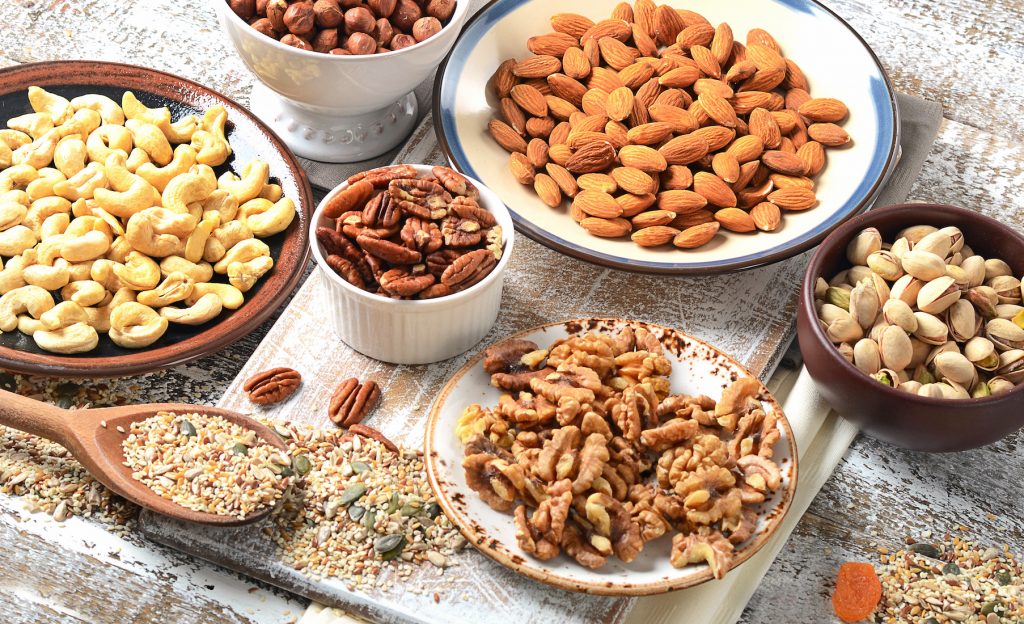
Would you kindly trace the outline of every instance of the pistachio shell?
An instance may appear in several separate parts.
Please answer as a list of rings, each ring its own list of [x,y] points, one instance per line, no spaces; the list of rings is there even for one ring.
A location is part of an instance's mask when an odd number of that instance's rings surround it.
[[[995,317],[1010,320],[1019,326],[1024,327],[1024,306],[1013,304],[1000,304],[995,307]]]
[[[863,336],[863,329],[848,313],[846,318],[838,318],[828,324],[826,331],[827,336],[834,342],[838,343],[855,341],[859,339]]]
[[[980,383],[975,384],[974,388],[972,388],[971,393],[971,398],[983,398],[992,395],[991,390],[989,384],[983,381],[978,382]]]
[[[959,267],[963,260],[963,256],[959,252],[955,252],[946,257],[945,262],[946,260],[947,267],[952,266]]]
[[[1021,304],[1021,283],[1019,279],[1010,275],[1001,275],[988,280],[987,285],[995,291],[1000,304]]]
[[[880,340],[882,334],[889,325],[881,315],[876,320],[876,321],[869,330],[867,337],[876,342]]]
[[[948,308],[961,297],[961,292],[954,282],[953,278],[944,275],[930,281],[922,287],[917,296],[917,307],[921,311],[933,314],[939,314]]]
[[[942,345],[947,341],[948,335],[948,329],[945,323],[935,316],[924,312],[915,312],[914,315],[917,318],[918,326],[913,335],[923,342],[933,345]]]
[[[1005,261],[996,258],[985,259],[985,280],[990,280],[996,277],[1012,275],[1013,271]]]
[[[946,312],[947,324],[951,337],[958,342],[965,342],[978,334],[981,324],[981,320],[976,313],[974,307],[967,301],[962,299],[954,302]]]
[[[922,385],[921,383],[913,380],[909,380],[900,384],[898,387],[899,390],[912,394],[917,394]]]
[[[985,335],[995,344],[996,348],[1002,351],[1024,348],[1024,328],[1019,327],[1011,321],[999,318],[991,319],[986,325],[985,330]]]
[[[883,368],[871,376],[873,378],[883,384],[894,388],[898,387],[905,380],[901,380],[899,375],[897,372],[890,369]]]
[[[965,239],[961,230],[954,226],[947,226],[940,229],[938,232],[947,235],[951,241],[950,252],[959,252],[965,247]]]
[[[938,228],[928,225],[919,225],[906,228],[897,233],[897,238],[906,238],[911,245],[912,246],[929,234],[936,232]]]
[[[910,275],[903,275],[892,285],[890,298],[901,300],[912,306],[916,304],[917,296],[925,282]]]
[[[859,369],[865,373],[870,375],[878,372],[881,367],[881,362],[878,344],[873,340],[865,338],[858,341],[853,348],[853,364]]]
[[[924,385],[924,384],[935,383],[937,380],[928,368],[922,364],[916,367],[913,372],[912,380]]]
[[[960,267],[967,275],[968,279],[968,287],[971,288],[982,285],[985,279],[985,261],[983,257],[979,256],[970,256],[963,260]]]
[[[944,352],[936,356],[934,363],[937,372],[941,378],[948,379],[964,386],[972,387],[977,377],[977,371],[974,366],[965,356],[958,352]]]
[[[885,320],[889,324],[898,326],[908,333],[913,333],[917,328],[918,321],[914,315],[911,307],[905,302],[899,299],[889,299],[883,306],[882,312]]]
[[[876,273],[872,272],[871,277],[871,282],[874,287],[880,302],[884,302],[890,298],[891,291],[888,282],[882,277]]]
[[[979,315],[985,318],[992,318],[996,316],[996,306],[998,302],[998,297],[995,291],[991,287],[985,286],[977,286],[968,290],[967,295],[968,300],[974,305]]]
[[[854,347],[849,344],[851,343],[840,343],[837,348],[841,356],[849,362],[853,364],[854,358]]]
[[[925,236],[912,247],[916,251],[926,251],[942,258],[946,257],[950,254],[952,245],[952,237],[947,233],[940,229]],[[960,230],[956,230],[958,234]]]
[[[1024,382],[1024,350],[1020,349],[1015,349],[1001,353],[999,357],[1000,362],[999,367],[996,371],[997,375],[1015,384],[1019,384]]]
[[[851,286],[855,286],[866,279],[870,279],[873,272],[869,267],[860,265],[849,268],[847,276],[847,283]]]
[[[946,341],[945,343],[933,347],[929,353],[928,357],[926,358],[925,365],[931,367],[934,365],[934,361],[937,356],[943,353],[960,353],[959,345],[952,341]]]
[[[868,256],[872,253],[881,249],[882,241],[880,231],[872,226],[861,231],[851,240],[847,246],[847,257],[850,262],[855,265],[864,265]]]
[[[823,299],[828,288],[828,283],[822,277],[818,277],[815,282],[814,296],[819,299]]]
[[[878,347],[882,363],[888,368],[899,371],[905,369],[909,364],[913,356],[913,348],[909,338],[903,329],[894,325],[889,325],[882,333]]]
[[[965,290],[970,287],[968,274],[959,266],[952,264],[946,264],[946,275],[954,279],[955,284],[962,290]]]
[[[849,295],[849,310],[854,319],[865,329],[870,328],[878,315],[880,305],[877,293],[874,288],[870,279],[865,279],[857,284],[853,289]]]
[[[989,371],[995,370],[999,364],[998,356],[995,349],[995,345],[988,339],[984,337],[978,336],[970,340],[964,345],[963,352],[966,358],[974,364],[978,369]]]
[[[967,387],[952,380],[947,379],[939,386],[946,386],[942,388],[943,392],[944,398],[955,399],[968,399],[970,396]]]
[[[830,325],[834,321],[838,319],[848,319],[852,320],[852,317],[847,310],[830,303],[826,303],[819,309],[819,317],[826,325]]]
[[[923,281],[928,282],[945,275],[945,271],[946,264],[943,258],[928,252],[913,249],[901,258],[901,264],[904,271],[909,274]]]
[[[882,250],[873,253],[869,255],[866,262],[871,271],[888,281],[895,281],[903,275],[903,270],[900,258],[891,251]]]
[[[845,289],[837,287],[829,287],[827,290],[824,298],[826,302],[848,311],[850,307],[850,292]]]
[[[889,250],[898,258],[900,258],[912,248],[909,242],[904,236],[895,240]]]
[[[932,345],[924,342],[917,338],[912,336],[911,341],[913,349],[913,356],[909,367],[915,367],[924,363],[931,351]]]
[[[994,396],[1004,394],[1014,389],[1016,384],[1005,378],[997,376],[989,379],[988,384],[992,395]]]
[[[828,286],[839,286],[847,283],[847,279],[849,272],[848,270],[844,270],[832,277],[828,282]]]
[[[945,398],[942,389],[938,386],[946,384],[931,383],[921,385],[918,391],[918,396],[933,398]]]

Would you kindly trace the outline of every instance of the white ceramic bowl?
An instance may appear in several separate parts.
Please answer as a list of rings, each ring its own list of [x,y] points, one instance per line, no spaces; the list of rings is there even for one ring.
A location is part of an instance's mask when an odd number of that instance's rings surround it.
[[[460,0],[449,23],[436,35],[408,48],[380,54],[353,56],[324,54],[288,46],[259,33],[231,11],[225,0],[210,0],[218,14],[221,25],[244,62],[262,83],[255,86],[250,101],[252,110],[275,130],[298,155],[327,162],[345,162],[363,160],[386,152],[406,137],[415,123],[417,107],[413,91],[440,63],[456,40],[469,12],[469,0]]]
[[[325,257],[316,239],[316,227],[334,227],[334,220],[323,216],[323,209],[328,200],[349,185],[344,183],[332,190],[318,206],[312,217],[310,230],[312,253],[318,265],[321,282],[326,290],[329,316],[337,334],[347,344],[364,355],[387,362],[399,364],[425,364],[447,359],[468,351],[485,336],[494,323],[500,306],[504,275],[513,250],[514,228],[508,210],[495,193],[476,180],[468,178],[479,189],[481,205],[492,213],[503,230],[503,254],[496,266],[483,280],[466,290],[441,298],[426,300],[394,300],[354,287],[326,265]],[[414,165],[420,174],[429,174],[432,167],[428,165]]]
[[[897,161],[899,126],[894,92],[882,66],[863,39],[837,15],[816,0],[694,0],[669,4],[701,13],[714,24],[728,22],[738,41],[745,41],[748,30],[759,26],[774,35],[786,56],[792,58],[806,74],[812,96],[840,98],[851,110],[843,125],[853,139],[845,148],[827,150],[828,165],[815,180],[819,206],[802,212],[785,212],[782,227],[771,233],[718,235],[711,243],[694,250],[679,250],[670,245],[653,248],[640,247],[627,238],[603,239],[590,235],[573,222],[566,207],[554,211],[539,200],[531,186],[520,185],[508,171],[508,154],[492,140],[487,131],[487,121],[497,116],[498,103],[491,89],[483,88],[503,59],[528,57],[527,38],[550,32],[550,16],[560,12],[575,12],[597,20],[608,17],[619,0],[495,0],[469,23],[435,82],[435,128],[442,147],[456,168],[485,182],[506,201],[521,233],[568,255],[615,268],[656,273],[701,274],[727,271],[777,262],[814,246],[843,221],[871,206]]]

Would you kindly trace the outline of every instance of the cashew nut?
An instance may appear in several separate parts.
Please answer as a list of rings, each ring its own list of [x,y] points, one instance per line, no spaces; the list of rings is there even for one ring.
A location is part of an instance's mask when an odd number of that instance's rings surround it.
[[[71,202],[62,197],[56,196],[50,196],[33,201],[26,214],[23,224],[31,228],[34,233],[39,231],[42,224],[45,219],[52,215],[60,213],[70,213],[71,209]]]
[[[66,354],[81,353],[90,351],[96,347],[99,339],[97,330],[86,322],[78,322],[53,331],[39,330],[34,332],[32,336],[37,345],[42,349],[53,352]]]
[[[0,194],[16,189],[24,190],[33,181],[38,177],[38,173],[36,169],[30,165],[26,164],[20,164],[12,166],[0,171]]]
[[[204,217],[212,213],[216,212],[220,223],[226,223],[236,218],[238,210],[238,203],[230,193],[221,189],[217,189],[204,201],[202,205]]]
[[[220,297],[214,293],[208,293],[198,298],[191,307],[181,308],[170,306],[160,308],[160,314],[171,322],[189,325],[197,325],[205,323],[218,316],[223,308]]]
[[[181,214],[162,208],[148,208],[131,216],[127,225],[125,237],[134,249],[153,257],[164,257],[170,255],[179,255],[183,249],[184,240],[196,228],[195,218],[188,214]]]
[[[105,297],[107,292],[103,285],[91,279],[84,279],[72,281],[61,289],[61,297],[64,302],[73,302],[84,307],[97,305],[101,303]]]
[[[13,201],[0,201],[0,230],[5,230],[22,223],[27,212],[27,208],[23,204]]]
[[[73,301],[62,301],[39,316],[39,318],[44,328],[51,331],[65,327],[77,322],[88,322],[88,317],[85,312],[83,306]]]
[[[131,132],[124,126],[108,124],[104,124],[89,134],[86,140],[87,151],[91,160],[103,164],[112,151],[119,150],[127,157],[133,146],[133,137]]]
[[[37,263],[52,266],[57,259],[60,258],[60,251],[64,244],[69,238],[66,234],[57,234],[44,240],[34,248],[25,250],[22,255],[26,262],[25,267]]]
[[[169,181],[162,193],[162,207],[175,212],[184,213],[189,213],[189,204],[206,200],[217,188],[217,180],[211,167],[204,165],[195,165],[188,173],[177,176]]]
[[[11,166],[13,163],[13,152],[9,146],[0,139],[0,168],[5,168]]]
[[[18,323],[17,327],[18,331],[27,335],[32,336],[38,331],[46,331],[46,329],[41,321],[25,314],[23,314],[18,316]]]
[[[23,146],[32,142],[32,137],[25,133],[14,129],[0,129],[0,143],[6,144],[11,150],[15,150]]]
[[[194,115],[188,115],[175,122],[168,122],[160,124],[156,124],[164,134],[168,141],[175,144],[183,144],[188,143],[199,126],[199,119]]]
[[[128,119],[125,126],[131,133],[136,146],[146,152],[152,161],[161,166],[167,165],[173,157],[173,150],[166,136],[156,125],[137,119]]]
[[[125,156],[115,152],[108,156],[105,167],[106,176],[113,190],[102,188],[95,189],[94,200],[99,207],[116,216],[127,218],[144,209],[160,205],[161,200],[159,192],[143,178],[130,172],[125,165]]]
[[[111,240],[110,236],[99,230],[91,230],[81,235],[73,237],[64,244],[61,251],[62,257],[69,262],[82,262],[102,257],[110,248]]]
[[[25,190],[11,190],[4,192],[0,192],[0,203],[10,202],[19,203],[26,207],[26,208],[30,206],[31,200]]]
[[[128,254],[124,264],[115,264],[113,268],[114,274],[127,286],[139,291],[153,289],[160,281],[160,274],[159,267],[153,259],[143,253],[134,250]]]
[[[56,213],[45,218],[39,229],[39,236],[40,240],[45,240],[51,237],[63,234],[66,230],[70,223],[70,216],[66,213]]]
[[[277,184],[265,184],[259,195],[260,198],[266,199],[272,202],[276,202],[283,197],[283,190],[281,186]]]
[[[23,271],[23,278],[30,285],[46,289],[47,291],[58,290],[68,284],[70,280],[69,264],[64,258],[57,258],[52,265],[40,264],[32,264],[25,267]]]
[[[59,124],[67,120],[73,112],[69,102],[66,98],[47,91],[37,86],[30,86],[28,89],[28,100],[33,109],[37,113],[45,113],[52,119],[54,123]]]
[[[110,249],[105,258],[122,264],[125,261],[127,256],[133,249],[131,244],[124,235],[119,235],[111,244]]]
[[[14,164],[27,164],[37,169],[47,166],[52,163],[55,149],[58,141],[61,137],[57,131],[51,130],[46,133],[31,143],[15,150],[12,156],[12,160]]]
[[[274,264],[273,258],[266,256],[261,256],[245,262],[233,262],[228,265],[227,272],[229,283],[237,288],[244,293],[249,291],[259,278],[271,270]]]
[[[76,218],[70,223],[68,228],[65,232],[70,237],[76,237],[81,236],[91,231],[98,231],[104,234],[108,239],[113,238],[113,232],[111,226],[105,220],[94,214],[95,215],[84,215]],[[103,209],[93,209],[97,211]]]
[[[159,167],[150,162],[142,164],[136,170],[136,174],[143,178],[163,194],[169,182],[177,176],[187,173],[196,163],[196,150],[187,144],[180,144],[174,150],[173,157],[169,164],[163,167]]]
[[[240,221],[246,222],[251,217],[268,211],[273,208],[274,203],[269,200],[261,198],[255,198],[240,205],[236,218]]]
[[[211,166],[218,166],[224,163],[232,152],[230,145],[226,139],[225,130],[227,119],[227,113],[223,106],[218,105],[206,110],[200,123],[201,129],[196,131],[192,137],[191,144],[197,151],[197,162]]]
[[[154,289],[144,291],[137,293],[137,302],[156,308],[166,306],[186,299],[192,292],[194,288],[194,281],[185,274],[176,272],[169,275]]]
[[[227,273],[228,265],[234,262],[245,262],[263,256],[269,256],[270,252],[269,246],[261,240],[253,238],[249,238],[238,242],[229,249],[221,260],[214,264],[214,270],[216,273],[223,274]]]
[[[206,246],[206,244],[213,230],[219,225],[220,221],[219,214],[215,212],[211,212],[208,216],[204,217],[188,237],[185,243],[184,252],[184,258],[190,262],[198,262],[202,259]]]
[[[77,135],[81,138],[86,137],[93,131],[102,125],[102,119],[98,112],[88,109],[82,109],[74,113],[71,118],[56,127],[54,131],[58,133],[60,137],[65,137]]]
[[[75,110],[87,109],[94,110],[99,113],[104,124],[123,125],[125,120],[123,112],[120,106],[113,100],[105,96],[97,94],[88,94],[73,98],[70,102],[71,107]]]
[[[35,139],[37,139],[55,128],[54,120],[46,113],[32,113],[19,116],[8,120],[7,126],[11,129],[23,132]]]
[[[234,286],[229,284],[210,282],[204,283],[196,283],[190,296],[185,301],[188,306],[194,305],[203,295],[212,293],[218,296],[223,307],[232,310],[239,308],[244,302],[244,294]]]
[[[94,261],[90,260],[90,261],[71,263],[69,267],[69,274],[71,283],[78,281],[91,281],[91,268]],[[81,304],[84,305],[95,305],[93,304]],[[66,299],[69,297],[62,297],[62,299]]]
[[[143,165],[151,162],[148,154],[143,150],[137,147],[133,148],[126,161],[125,165],[128,170],[133,173],[138,173],[138,169]]]
[[[161,274],[165,277],[173,273],[178,272],[185,274],[195,282],[207,282],[212,279],[214,272],[212,266],[207,262],[194,263],[180,256],[166,256],[160,263]]]
[[[148,346],[157,341],[166,332],[168,325],[168,320],[149,307],[136,302],[125,302],[114,308],[110,315],[110,326],[108,334],[115,344],[127,348],[140,348]]]
[[[135,291],[127,288],[119,288],[106,303],[97,307],[86,307],[85,310],[89,318],[89,324],[101,333],[108,333],[110,326],[110,316],[113,310],[125,302],[135,302]]]
[[[92,199],[95,191],[102,188],[107,184],[107,180],[104,166],[98,162],[90,162],[81,170],[64,181],[54,184],[53,191],[57,195],[71,201],[76,201],[80,199]]]
[[[274,204],[270,209],[260,213],[251,215],[246,218],[246,223],[255,237],[265,238],[272,236],[285,230],[292,222],[296,214],[295,204],[291,198],[283,198]]]
[[[203,259],[209,262],[217,262],[223,258],[227,250],[241,241],[252,237],[252,233],[246,224],[238,220],[232,220],[215,229],[212,235],[208,240],[204,252]]]
[[[6,230],[0,232],[0,256],[17,256],[27,249],[34,247],[37,241],[35,233],[29,228],[24,225],[16,225]]]
[[[23,270],[26,264],[25,260],[20,256],[15,256],[9,260],[0,272],[0,293],[5,294],[15,289],[26,285],[23,275]]]
[[[40,287],[32,285],[27,285],[9,291],[0,297],[0,331],[9,332],[16,328],[18,324],[17,316],[26,312],[34,318],[39,319],[43,313],[54,307],[54,302],[50,292]]]
[[[30,200],[36,200],[54,195],[53,188],[55,184],[66,180],[65,175],[59,170],[49,167],[44,167],[37,170],[37,177],[27,185],[25,191]]]
[[[169,123],[171,115],[169,108],[165,107],[155,108],[149,108],[137,99],[133,92],[127,91],[123,94],[121,106],[124,113],[128,120],[135,120],[159,126],[162,123]]]
[[[102,285],[107,290],[114,292],[127,287],[115,273],[114,268],[122,265],[120,263],[107,259],[98,259],[93,262],[90,271],[90,277]]]
[[[259,160],[252,160],[243,167],[241,179],[230,171],[222,174],[218,180],[218,187],[231,193],[240,205],[259,196],[267,180],[269,173],[269,166],[266,162]]]
[[[80,215],[83,216],[91,216],[97,218],[106,224],[106,228],[95,226],[91,229],[99,229],[110,234],[111,237],[124,236],[124,228],[120,220],[103,209],[98,207],[91,208],[91,215]]]

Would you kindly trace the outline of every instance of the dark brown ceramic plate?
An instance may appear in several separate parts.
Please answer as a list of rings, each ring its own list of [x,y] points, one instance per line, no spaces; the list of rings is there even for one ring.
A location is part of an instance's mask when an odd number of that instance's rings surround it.
[[[130,90],[148,107],[169,106],[174,120],[188,114],[200,114],[211,106],[221,103],[228,112],[227,136],[234,152],[228,162],[216,169],[216,174],[240,169],[243,164],[257,157],[269,163],[270,175],[296,203],[299,213],[287,230],[266,240],[276,265],[248,294],[242,308],[225,312],[209,323],[196,327],[172,324],[164,336],[150,347],[139,350],[122,349],[102,334],[98,348],[81,355],[58,355],[40,350],[31,337],[15,332],[0,334],[0,368],[20,373],[67,377],[112,377],[138,374],[166,368],[218,351],[249,333],[267,319],[283,302],[299,282],[309,258],[308,222],[314,203],[310,184],[294,156],[271,130],[239,104],[218,93],[189,80],[155,70],[123,64],[92,61],[55,61],[15,66],[0,70],[0,121],[32,111],[27,98],[27,87],[36,85],[68,98],[95,92],[120,102],[124,91]]]

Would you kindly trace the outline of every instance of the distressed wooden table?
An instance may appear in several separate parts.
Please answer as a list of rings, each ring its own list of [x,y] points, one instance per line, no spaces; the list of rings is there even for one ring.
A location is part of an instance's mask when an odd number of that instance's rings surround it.
[[[942,102],[946,118],[910,199],[968,205],[1024,228],[1024,87],[1018,68],[1024,59],[1016,34],[1024,14],[1022,0],[955,0],[946,4],[921,0],[834,0],[827,4],[849,21],[877,52],[899,90]],[[1024,520],[1016,487],[1024,468],[1024,435],[1018,434],[986,448],[960,454],[930,455],[903,451],[861,436],[815,501],[744,612],[743,622],[819,622],[828,620],[828,599],[836,567],[843,560],[873,558],[876,546],[899,544],[908,533],[925,530],[942,531],[966,525],[974,536],[1024,553]],[[204,622],[279,623],[294,621],[306,606],[305,601],[141,540],[116,538],[89,522],[75,519],[55,530],[53,522],[13,511],[15,506],[0,504],[0,543],[4,544],[0,578],[0,623]],[[0,65],[55,59],[89,58],[133,62],[190,77],[245,102],[253,80],[219,32],[210,0],[12,0],[0,6]],[[214,356],[158,374],[118,382],[117,387],[153,401],[187,398],[197,402],[215,402],[269,328],[270,320],[260,330]],[[612,280],[628,281],[629,275],[614,273]],[[523,242],[523,250],[537,249],[532,242]]]

